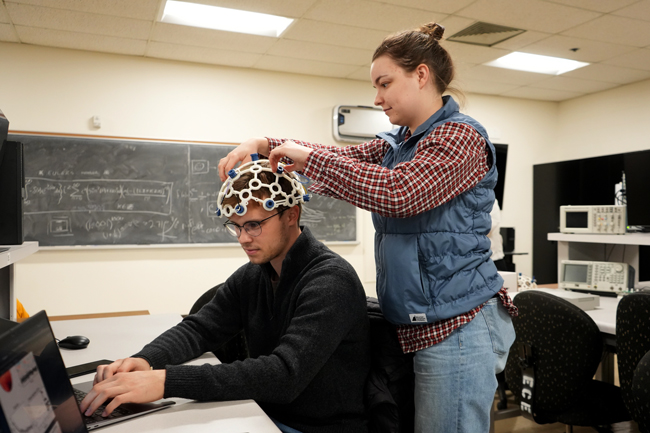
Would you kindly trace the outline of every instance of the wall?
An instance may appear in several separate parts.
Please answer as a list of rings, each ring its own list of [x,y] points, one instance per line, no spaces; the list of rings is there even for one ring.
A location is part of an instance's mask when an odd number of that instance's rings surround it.
[[[0,68],[0,106],[10,121],[11,131],[33,131],[201,141],[238,142],[255,135],[301,138],[334,145],[331,131],[331,110],[337,104],[372,105],[374,90],[369,82],[365,82],[186,63],[4,43],[0,43],[0,56],[7,67]],[[187,312],[195,299],[206,290],[227,278],[233,270],[248,260],[238,247],[43,250],[16,265],[17,296],[31,313],[45,308],[51,315],[147,309],[152,312]],[[532,165],[550,142],[557,141],[557,104],[468,94],[464,111],[482,121],[498,142],[510,144],[502,225],[516,227],[518,251],[531,251]],[[331,247],[354,265],[370,295],[374,295],[373,229],[368,212],[359,211],[359,245]],[[519,256],[517,269],[530,274],[530,256]],[[102,128],[92,129],[90,118],[95,115],[102,117]]]
[[[540,162],[551,162],[650,149],[647,123],[650,116],[650,79],[614,89],[589,95],[562,103],[559,111],[558,134],[559,139],[552,151],[545,155]]]

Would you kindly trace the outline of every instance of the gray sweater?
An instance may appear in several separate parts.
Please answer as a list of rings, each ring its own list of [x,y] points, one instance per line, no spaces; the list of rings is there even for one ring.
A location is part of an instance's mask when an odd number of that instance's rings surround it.
[[[253,399],[273,418],[302,432],[367,432],[362,395],[369,367],[369,342],[365,292],[352,266],[313,237],[307,228],[302,233],[292,247],[283,262],[280,280],[274,292],[270,277],[274,273],[270,264],[256,265],[249,263],[238,269],[217,292],[215,298],[194,315],[186,317],[180,324],[161,335],[135,356],[146,358],[155,369],[166,368],[165,397],[179,397],[200,400],[230,400]],[[217,348],[242,329],[245,333],[251,358],[229,364],[194,366],[178,365]]]

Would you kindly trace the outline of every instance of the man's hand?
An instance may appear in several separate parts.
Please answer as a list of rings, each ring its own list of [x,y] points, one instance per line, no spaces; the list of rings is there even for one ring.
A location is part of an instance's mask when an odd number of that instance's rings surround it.
[[[87,416],[92,415],[97,409],[100,406],[109,399],[113,399],[106,407],[102,415],[105,417],[111,414],[119,405],[126,403],[145,403],[155,401],[161,399],[164,395],[164,385],[166,377],[166,370],[149,370],[147,367],[147,371],[118,372],[107,379],[95,384],[93,388],[83,400],[80,404],[81,411]]]
[[[102,365],[98,366],[96,375],[94,379],[94,385],[110,378],[116,374],[121,372],[142,371],[147,371],[151,370],[149,362],[142,358],[127,358],[125,359],[119,359],[108,365]]]
[[[220,160],[218,167],[220,179],[223,183],[228,177],[228,172],[236,166],[240,162],[244,163],[250,161],[251,159],[250,155],[256,153],[266,156],[269,154],[269,144],[267,138],[253,138],[245,141],[238,146],[225,157]]]
[[[292,159],[293,163],[284,167],[285,170],[290,171],[302,171],[309,155],[313,149],[298,144],[292,141],[288,140],[270,152],[269,157],[271,168],[275,173],[279,162],[284,156]]]

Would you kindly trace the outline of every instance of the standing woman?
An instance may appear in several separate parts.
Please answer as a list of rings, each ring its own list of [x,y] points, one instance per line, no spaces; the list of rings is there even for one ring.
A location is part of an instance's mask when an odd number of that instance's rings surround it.
[[[250,139],[240,145],[221,161],[219,167],[222,181],[230,169],[253,153],[267,155],[274,167],[282,157],[289,162],[288,170],[298,170],[315,182],[310,191],[344,200],[371,212],[376,231],[375,246],[378,297],[384,316],[397,326],[399,340],[404,352],[415,352],[415,432],[488,432],[491,409],[497,384],[495,374],[503,370],[515,334],[510,317],[517,314],[490,257],[490,212],[495,198],[493,190],[497,180],[494,149],[484,128],[475,120],[459,112],[458,104],[449,96],[442,96],[454,76],[453,64],[447,51],[439,45],[445,28],[435,23],[429,23],[419,28],[387,37],[375,51],[371,68],[371,81],[377,92],[374,103],[382,108],[397,129],[378,134],[376,139],[356,146],[340,147],[268,138]]]

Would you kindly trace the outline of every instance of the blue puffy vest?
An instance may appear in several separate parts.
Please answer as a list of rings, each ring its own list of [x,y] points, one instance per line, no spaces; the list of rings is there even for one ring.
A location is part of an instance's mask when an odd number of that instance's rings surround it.
[[[398,163],[413,160],[419,140],[427,137],[434,128],[449,122],[465,123],[473,127],[486,139],[492,158],[492,166],[483,179],[472,189],[433,209],[411,217],[403,218],[390,218],[373,213],[372,218],[376,232],[375,241],[375,255],[377,275],[377,293],[384,316],[394,324],[425,324],[457,316],[474,308],[491,298],[502,287],[503,281],[491,259],[490,242],[487,236],[491,228],[490,214],[495,198],[493,189],[497,181],[496,159],[494,147],[488,138],[486,131],[477,121],[459,112],[457,103],[450,96],[444,96],[444,106],[422,124],[408,140],[404,141],[408,127],[402,127],[376,136],[389,142],[390,147],[382,162],[382,166],[391,169]]]

